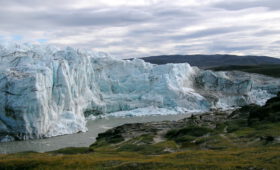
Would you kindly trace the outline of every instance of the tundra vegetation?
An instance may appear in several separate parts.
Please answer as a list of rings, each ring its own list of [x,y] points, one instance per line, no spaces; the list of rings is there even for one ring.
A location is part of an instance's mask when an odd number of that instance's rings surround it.
[[[0,169],[108,169],[200,169],[204,168],[211,169],[277,169],[280,165],[280,92],[278,96],[268,100],[264,106],[250,105],[245,106],[232,112],[215,111],[193,116],[177,121],[170,121],[143,123],[126,124],[109,130],[98,135],[97,141],[88,147],[70,148],[65,148],[45,153],[27,152],[0,155]]]

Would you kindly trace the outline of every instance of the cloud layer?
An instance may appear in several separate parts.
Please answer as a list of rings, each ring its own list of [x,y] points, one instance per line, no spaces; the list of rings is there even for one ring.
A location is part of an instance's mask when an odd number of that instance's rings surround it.
[[[79,48],[87,48],[99,51],[104,51],[121,58],[141,57],[145,56],[167,54],[194,54],[201,53],[205,54],[224,53],[251,55],[268,55],[280,58],[280,3],[276,0],[233,0],[229,1],[225,0],[175,0],[171,1],[167,0],[136,0],[132,1],[126,0],[53,0],[44,1],[38,0],[4,0],[0,2],[0,19],[1,23],[0,32],[0,42],[11,41],[22,41],[53,44],[61,46],[73,46]]]

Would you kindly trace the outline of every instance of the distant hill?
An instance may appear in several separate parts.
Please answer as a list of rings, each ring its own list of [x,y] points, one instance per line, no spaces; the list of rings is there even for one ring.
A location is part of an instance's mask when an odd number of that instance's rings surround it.
[[[280,78],[280,64],[273,64],[269,65],[251,65],[247,66],[241,65],[234,65],[226,66],[212,67],[208,69],[210,69],[216,71],[230,71],[237,70],[250,73],[256,73],[261,74],[278,78]]]
[[[280,64],[280,59],[264,56],[248,56],[226,55],[222,55],[219,54],[215,55],[169,55],[153,56],[141,58],[142,59],[147,62],[149,62],[155,64],[177,63],[183,63],[187,62],[191,65],[193,66],[197,66],[203,68],[217,67],[221,66],[238,65],[261,65],[276,64]]]

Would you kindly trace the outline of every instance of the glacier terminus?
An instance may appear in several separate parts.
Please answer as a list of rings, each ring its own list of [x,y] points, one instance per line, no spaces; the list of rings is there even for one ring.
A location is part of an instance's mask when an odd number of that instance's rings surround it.
[[[63,49],[46,45],[13,44],[0,46],[0,141],[22,140],[55,136],[87,131],[86,117],[109,114],[122,115],[122,113],[136,115],[142,111],[147,111],[151,114],[156,113],[169,114],[199,112],[207,111],[213,108],[227,109],[241,106],[252,103],[262,105],[280,90],[280,80],[278,79],[255,74],[250,74],[236,71],[232,72],[215,72],[192,67],[188,63],[157,65],[147,63],[140,59],[128,60],[123,60],[112,57],[105,53],[100,53],[87,50],[82,50],[68,47]]]

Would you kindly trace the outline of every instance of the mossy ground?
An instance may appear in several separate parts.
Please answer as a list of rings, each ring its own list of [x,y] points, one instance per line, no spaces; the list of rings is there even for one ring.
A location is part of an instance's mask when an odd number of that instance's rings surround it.
[[[97,142],[89,147],[75,148],[64,148],[59,150],[46,153],[25,152],[13,154],[0,155],[0,169],[69,169],[131,169],[135,170],[140,169],[239,169],[279,169],[280,165],[280,123],[278,117],[278,99],[275,98],[267,103],[264,107],[247,106],[236,111],[229,115],[227,121],[215,121],[215,127],[212,123],[200,121],[198,124],[187,124],[180,128],[171,129],[162,135],[163,139],[159,141],[155,142],[156,134],[153,128],[151,132],[130,138],[125,138],[123,135],[125,129],[119,127],[108,131],[98,136]],[[197,122],[199,120],[194,118],[191,121]],[[136,126],[142,128],[141,124]]]
[[[280,165],[280,144],[272,141],[268,141],[266,137],[270,136],[275,137],[280,136],[280,123],[266,123],[248,127],[240,128],[230,132],[222,132],[219,126],[211,131],[203,129],[203,133],[197,134],[194,129],[189,134],[185,127],[183,130],[185,133],[180,135],[180,140],[177,140],[177,136],[170,137],[166,140],[156,143],[152,143],[153,136],[149,135],[145,135],[118,143],[103,143],[99,145],[93,145],[88,148],[66,148],[51,152],[45,153],[26,152],[6,155],[0,155],[0,169],[93,169],[248,169],[252,168],[261,169],[277,169]],[[228,126],[226,122],[224,126]],[[180,131],[180,128],[175,131]]]
[[[259,146],[257,147],[229,148],[220,150],[212,149],[205,150],[197,149],[186,150],[177,152],[154,155],[140,154],[142,153],[128,151],[106,150],[99,150],[93,153],[84,154],[66,155],[43,153],[31,153],[3,155],[0,156],[0,169],[77,169],[203,169],[201,168],[210,169],[247,169],[251,168],[266,169],[277,169],[280,165],[280,146]]]

